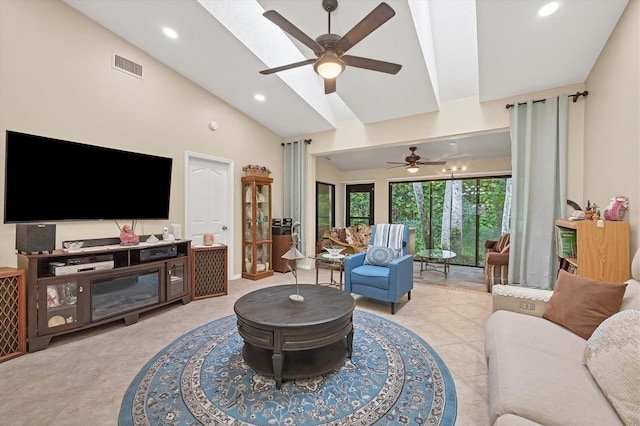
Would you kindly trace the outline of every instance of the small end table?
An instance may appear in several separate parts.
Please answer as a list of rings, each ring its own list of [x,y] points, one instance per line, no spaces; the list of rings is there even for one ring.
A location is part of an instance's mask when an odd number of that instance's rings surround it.
[[[433,249],[419,251],[415,256],[420,259],[420,276],[422,276],[422,272],[427,270],[429,263],[440,264],[444,265],[441,270],[433,266],[432,270],[444,273],[445,279],[447,278],[449,272],[450,260],[458,255],[454,252],[449,250]]]
[[[321,265],[327,265],[331,272],[330,285],[335,285],[342,289],[343,280],[344,262],[345,255],[340,254],[335,256],[332,256],[327,253],[322,253],[315,256],[316,281],[315,284],[319,284],[319,277],[318,279],[319,267]],[[333,274],[335,270],[339,271],[339,280],[337,283],[334,279]]]

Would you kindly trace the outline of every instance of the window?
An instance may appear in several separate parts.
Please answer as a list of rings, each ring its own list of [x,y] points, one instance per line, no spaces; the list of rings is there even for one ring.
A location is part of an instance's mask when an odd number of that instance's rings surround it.
[[[374,184],[360,184],[356,185],[346,185],[346,226],[363,225],[374,225]]]
[[[316,241],[320,241],[325,230],[335,226],[335,185],[320,182],[316,182]]]
[[[451,250],[457,254],[452,263],[471,266],[483,266],[484,256],[484,242],[488,239],[496,239],[508,230],[511,193],[511,177],[502,177],[453,179],[414,182],[390,182],[389,195],[390,217],[392,223],[402,223],[416,230],[416,252],[430,248],[439,248]]]

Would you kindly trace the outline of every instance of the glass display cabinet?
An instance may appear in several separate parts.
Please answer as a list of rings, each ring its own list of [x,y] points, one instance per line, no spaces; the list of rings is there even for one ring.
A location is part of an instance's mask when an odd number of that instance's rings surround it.
[[[243,209],[243,243],[242,247],[243,253],[243,268],[242,277],[255,280],[273,275],[272,255],[271,220],[271,189],[272,179],[265,176],[246,176],[242,178]]]

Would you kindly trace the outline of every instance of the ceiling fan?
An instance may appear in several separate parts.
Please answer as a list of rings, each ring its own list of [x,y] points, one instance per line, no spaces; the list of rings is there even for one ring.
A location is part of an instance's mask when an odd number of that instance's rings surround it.
[[[416,173],[419,169],[418,165],[442,165],[446,164],[446,161],[420,161],[421,157],[415,153],[417,147],[410,147],[411,154],[405,157],[405,163],[393,162],[386,162],[389,164],[398,164],[401,166],[394,166],[391,168],[396,167],[407,166],[406,169],[411,173]]]
[[[263,15],[293,37],[311,49],[317,57],[294,63],[260,71],[261,74],[270,74],[302,66],[313,64],[315,71],[324,78],[325,95],[336,91],[336,77],[348,66],[361,68],[391,74],[397,74],[403,65],[350,55],[344,55],[347,51],[395,15],[395,11],[386,3],[381,3],[342,37],[331,33],[331,13],[338,8],[338,0],[322,0],[322,6],[328,13],[328,33],[318,36],[315,40],[308,36],[280,14],[274,10],[266,11]]]

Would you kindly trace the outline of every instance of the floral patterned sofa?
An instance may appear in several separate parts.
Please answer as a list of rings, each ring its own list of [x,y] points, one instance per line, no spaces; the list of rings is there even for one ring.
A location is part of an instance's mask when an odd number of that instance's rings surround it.
[[[373,227],[369,225],[354,225],[356,226],[344,227],[336,227],[325,230],[322,241],[322,247],[335,246],[345,247],[341,254],[353,254],[366,251],[371,237]]]

